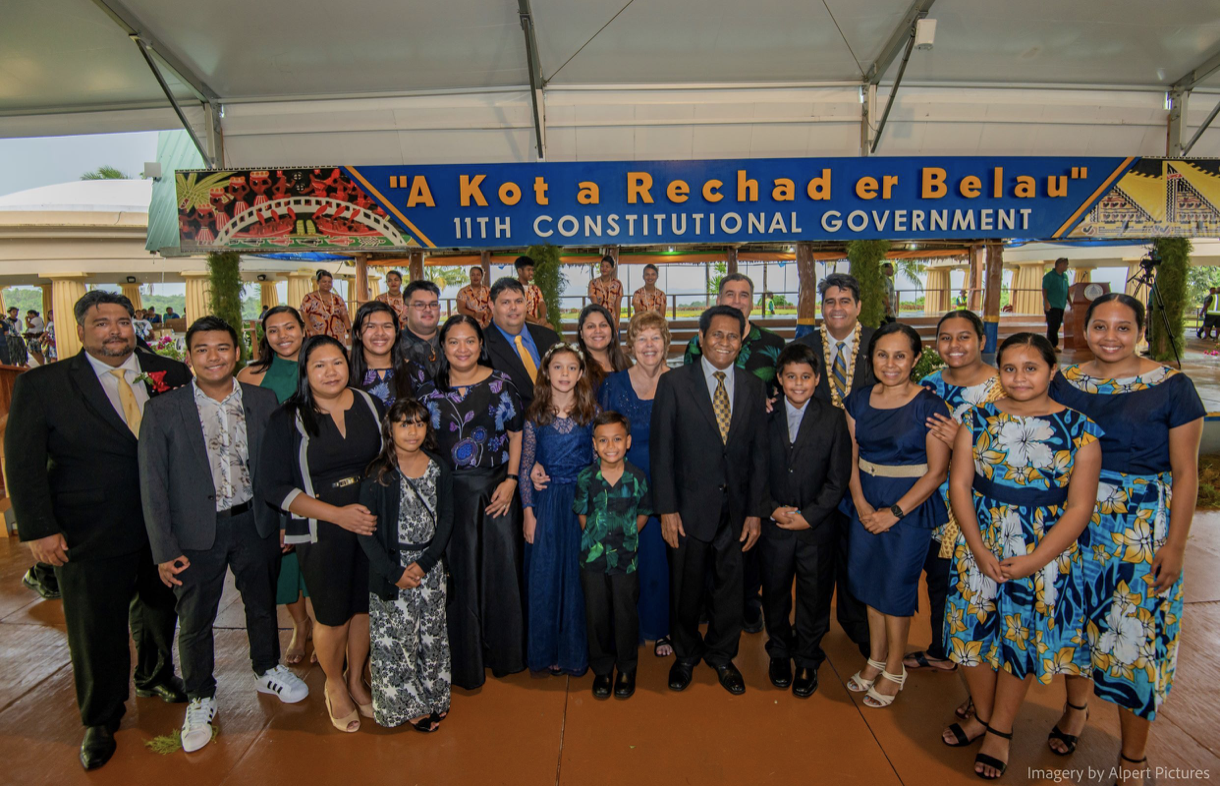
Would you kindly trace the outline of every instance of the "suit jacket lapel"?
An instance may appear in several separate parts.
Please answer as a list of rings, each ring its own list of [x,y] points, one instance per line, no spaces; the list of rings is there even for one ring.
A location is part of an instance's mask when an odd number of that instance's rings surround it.
[[[191,444],[192,450],[200,461],[207,472],[207,478],[211,479],[211,466],[206,447],[202,424],[199,417],[198,407],[195,402],[193,390],[188,389],[185,395],[178,396],[179,413],[187,440]]]
[[[711,397],[707,387],[706,380],[703,374],[701,361],[684,368],[692,369],[688,374],[688,384],[691,389],[691,394],[696,402],[696,406],[704,415],[719,436],[719,427],[716,419]]]
[[[802,419],[799,425],[795,442],[791,444],[791,452],[790,456],[793,460],[797,454],[812,438],[813,423],[816,419],[813,410],[817,405],[816,399],[811,398],[806,404]]]
[[[83,349],[72,359],[71,378],[80,391],[85,405],[103,420],[125,437],[135,442],[136,437],[112,404]]]
[[[245,423],[247,435],[248,461],[252,481],[261,451],[262,427],[258,415],[250,404],[250,397],[246,395],[251,386],[243,385],[243,405],[245,416]]]
[[[528,380],[529,376],[523,364],[514,347],[510,344],[493,324],[488,329],[488,338],[487,345],[489,354],[496,354],[509,368],[509,374],[516,385],[520,380]]]
[[[745,388],[748,381],[747,376],[750,372],[746,372],[734,366],[731,371],[734,375],[734,385],[729,434],[730,439],[744,417],[742,402],[745,394]]]

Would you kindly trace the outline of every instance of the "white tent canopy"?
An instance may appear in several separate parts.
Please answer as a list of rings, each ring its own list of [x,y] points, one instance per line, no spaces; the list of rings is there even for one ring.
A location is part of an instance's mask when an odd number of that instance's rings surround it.
[[[924,7],[938,24],[934,49],[914,51],[877,154],[1165,155],[1169,89],[1185,80],[1195,88],[1186,113],[1187,140],[1220,97],[1220,18],[1214,0],[1151,3],[1139,0],[847,0],[730,2],[723,0],[354,0],[341,4],[160,0],[7,0],[0,32],[0,137],[171,128],[179,123],[130,31],[146,43],[200,140],[208,138],[207,117],[199,98],[209,99],[224,138],[224,165],[374,164],[536,160],[537,156],[529,61],[520,12],[529,9],[535,32],[547,160],[860,155],[863,123],[875,129],[899,66],[906,22]],[[1220,130],[1204,132],[1191,155],[1220,155]],[[877,62],[886,67],[874,98],[863,85]]]

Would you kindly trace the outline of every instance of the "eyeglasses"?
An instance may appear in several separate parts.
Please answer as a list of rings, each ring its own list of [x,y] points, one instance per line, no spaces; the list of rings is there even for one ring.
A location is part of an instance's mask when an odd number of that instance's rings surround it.
[[[409,304],[412,308],[420,310],[430,310],[435,309],[439,310],[439,301],[413,301]]]

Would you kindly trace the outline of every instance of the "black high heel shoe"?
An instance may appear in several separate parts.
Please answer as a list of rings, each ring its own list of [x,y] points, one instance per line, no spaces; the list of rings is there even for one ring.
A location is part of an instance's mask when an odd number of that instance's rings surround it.
[[[1068,756],[1076,751],[1079,735],[1071,735],[1061,731],[1057,724],[1056,724],[1048,735],[1048,746],[1053,753],[1060,756]],[[1065,702],[1065,711],[1069,707],[1078,711],[1084,711],[1086,715],[1086,723],[1088,719],[1089,705],[1079,706],[1069,702]],[[1056,739],[1062,742],[1067,747],[1067,751],[1061,751],[1049,746],[1050,741]]]
[[[996,780],[1003,776],[1006,771],[1008,764],[986,754],[980,753],[976,755],[975,762],[976,765],[980,764],[998,770],[998,774],[992,776],[986,775],[976,770],[974,771],[977,777],[987,780]],[[1007,740],[1011,741],[1013,737],[1012,732],[1006,733],[997,731],[985,723],[986,728],[986,732]]]
[[[1122,768],[1121,762],[1125,761],[1135,765],[1146,764],[1148,760],[1146,756],[1138,760],[1131,759],[1122,754],[1120,750],[1120,771]],[[1119,786],[1118,780],[1116,780],[1114,786]]]
[[[426,717],[408,724],[416,730],[423,733],[432,733],[438,730],[441,719],[438,713],[434,712]]]

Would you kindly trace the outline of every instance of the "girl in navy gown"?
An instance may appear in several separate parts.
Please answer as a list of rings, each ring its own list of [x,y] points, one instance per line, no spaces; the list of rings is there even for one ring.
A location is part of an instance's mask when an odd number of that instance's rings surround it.
[[[1205,410],[1192,381],[1184,374],[1137,355],[1136,349],[1144,333],[1144,305],[1126,294],[1110,293],[1093,300],[1086,313],[1085,330],[1093,361],[1067,367],[1051,384],[1051,397],[1090,416],[1104,431],[1097,509],[1081,538],[1086,612],[1084,648],[1091,659],[1091,673],[1067,679],[1068,704],[1050,736],[1049,745],[1059,755],[1071,753],[1084,726],[1090,692],[1118,707],[1122,740],[1119,784],[1140,784],[1149,773],[1144,750],[1151,725],[1170,691],[1177,661],[1184,605],[1182,565],[1197,496],[1199,446]]]
[[[848,578],[851,593],[867,606],[871,649],[867,664],[848,681],[849,690],[868,693],[863,702],[869,707],[885,707],[892,703],[906,680],[904,657],[911,620],[916,611],[919,580],[934,529],[947,520],[947,509],[938,488],[947,476],[950,448],[930,431],[926,421],[934,414],[947,412],[945,401],[910,378],[923,349],[917,332],[903,323],[889,323],[875,332],[867,349],[879,384],[853,392],[844,403],[853,442],[853,465],[850,486],[853,512],[849,540]]]
[[[535,391],[535,397],[527,411],[523,437],[522,466],[540,465],[549,479],[542,490],[535,490],[530,482],[520,487],[524,515],[525,563],[528,617],[527,664],[532,671],[548,670],[553,674],[583,675],[588,666],[588,657],[584,599],[580,581],[580,520],[572,510],[578,474],[593,461],[591,424],[598,410],[586,371],[586,360],[581,352],[567,343],[556,343],[542,356]]]
[[[635,314],[628,326],[627,341],[636,362],[630,369],[609,374],[599,390],[598,401],[603,411],[618,411],[630,421],[632,443],[627,455],[628,462],[641,469],[650,484],[649,435],[653,402],[659,377],[669,370],[666,361],[671,335],[663,315],[655,311]],[[638,608],[641,641],[655,641],[654,654],[659,657],[672,655],[672,648],[669,638],[669,571],[667,549],[661,534],[661,527],[654,517],[651,526],[645,526],[639,535],[637,571],[640,585]]]

